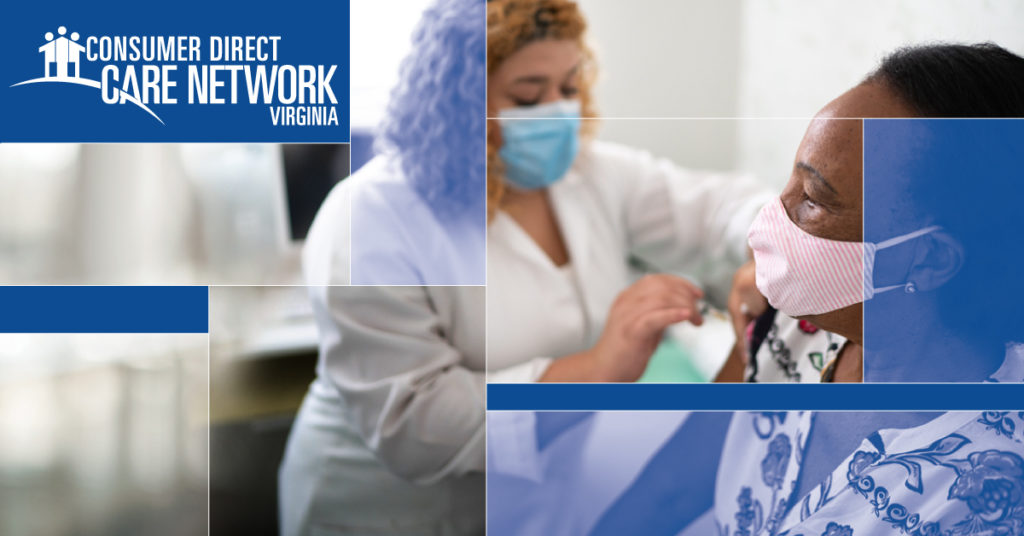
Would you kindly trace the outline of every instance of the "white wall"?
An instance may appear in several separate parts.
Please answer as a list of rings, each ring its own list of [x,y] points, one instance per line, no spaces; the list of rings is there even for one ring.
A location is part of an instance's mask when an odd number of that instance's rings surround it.
[[[901,46],[938,41],[980,42],[991,41],[1024,56],[1024,0],[742,0],[741,19],[741,60],[737,110],[741,117],[811,117],[826,103],[857,83],[889,52]],[[788,176],[793,156],[807,120],[794,121],[743,121],[738,131],[737,166],[745,169],[758,170],[773,182]]]
[[[1024,55],[1024,0],[695,0],[579,0],[591,26],[590,38],[597,51],[601,75],[597,89],[599,111],[604,118],[599,136],[645,148],[693,168],[735,168],[756,173],[774,187],[780,187],[788,177],[795,150],[808,121],[823,105],[862,79],[886,53],[899,46],[930,41],[991,41]],[[622,117],[689,117],[689,120],[627,120]]]
[[[603,119],[600,138],[631,144],[697,168],[728,168],[736,161],[736,125],[734,121],[640,120],[622,118],[682,117],[732,117],[736,115],[740,43],[736,38],[741,16],[739,0],[638,0],[629,2],[610,0],[581,0],[580,4],[589,22],[589,39],[597,55],[599,79],[596,89],[598,111]]]
[[[397,82],[400,64],[411,48],[412,33],[424,9],[433,2],[429,0],[402,0],[400,7],[393,2],[374,0],[350,0],[351,31],[350,67],[351,81],[351,129],[373,129],[383,117],[391,90]]]

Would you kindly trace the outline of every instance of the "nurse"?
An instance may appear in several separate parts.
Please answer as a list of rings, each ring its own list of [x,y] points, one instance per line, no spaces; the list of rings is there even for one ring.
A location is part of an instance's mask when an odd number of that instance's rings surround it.
[[[334,190],[318,216],[305,251],[304,269],[319,333],[319,356],[315,378],[293,425],[279,473],[279,509],[281,536],[386,534],[463,536],[484,534],[484,289],[479,286],[422,286],[427,283],[483,283],[484,178],[484,8],[481,0],[438,0],[422,15],[382,135],[387,152]],[[352,283],[411,283],[403,286],[349,285],[349,202],[352,210]]]
[[[488,51],[488,178],[487,303],[489,382],[569,381],[637,381],[668,326],[681,322],[702,323],[699,300],[724,303],[732,275],[748,258],[745,242],[746,228],[768,196],[752,178],[687,170],[643,151],[594,139],[596,124],[591,90],[595,72],[594,59],[584,41],[586,22],[576,3],[568,0],[494,0],[487,3]]]

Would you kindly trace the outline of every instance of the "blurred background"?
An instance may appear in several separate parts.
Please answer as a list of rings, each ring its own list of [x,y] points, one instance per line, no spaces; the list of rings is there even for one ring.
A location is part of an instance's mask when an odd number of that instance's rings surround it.
[[[598,60],[597,109],[603,120],[598,137],[644,148],[689,167],[708,169],[734,169],[755,174],[779,189],[788,178],[794,153],[810,118],[828,102],[863,79],[887,53],[901,46],[939,41],[979,42],[992,41],[1018,54],[1024,54],[1024,3],[1017,0],[861,0],[641,0],[636,2],[578,1],[589,22],[589,40]],[[352,168],[354,172],[372,156],[372,132],[385,114],[387,100],[420,13],[432,0],[409,0],[401,11],[369,0],[352,0],[354,50],[373,50],[373,54],[352,54]]]
[[[599,75],[596,91],[598,112],[605,119],[598,137],[645,148],[689,167],[749,171],[779,189],[788,178],[795,152],[809,118],[828,102],[862,80],[886,54],[901,46],[939,41],[977,42],[990,41],[1024,56],[1024,3],[1017,0],[867,0],[855,2],[840,0],[644,0],[629,2],[579,1],[590,25],[590,40],[597,56]],[[685,120],[664,119],[639,121],[619,118],[701,118]]]
[[[44,536],[129,536],[148,535],[185,536],[205,533],[207,521],[208,410],[207,335],[64,334],[2,334],[0,342],[0,534]]]
[[[277,534],[277,475],[291,423],[315,374],[318,339],[303,286],[219,286],[210,290],[210,334],[0,334],[0,534],[43,536],[189,536],[201,534],[254,536]]]
[[[381,119],[420,14],[432,0],[408,0],[399,10],[387,3],[352,0],[352,77],[352,144],[348,145],[0,145],[0,283],[151,283],[284,284],[298,282],[298,250],[313,215],[329,189],[373,157],[373,134]],[[630,3],[582,0],[598,62],[597,106],[603,120],[598,137],[647,149],[687,167],[751,172],[778,189],[789,175],[792,158],[809,118],[823,105],[862,79],[886,53],[901,45],[938,41],[991,41],[1024,55],[1024,3],[1017,0],[688,0],[643,0]]]
[[[348,175],[349,153],[348,144],[292,144],[286,145],[230,144],[163,145],[159,144],[0,144],[0,284],[291,284],[300,282],[299,261],[300,246],[319,207],[332,186]]]
[[[210,535],[217,536],[244,534],[248,536],[276,535],[278,526],[277,497],[277,475],[292,422],[315,375],[318,339],[304,287],[258,286],[211,287],[210,300]]]

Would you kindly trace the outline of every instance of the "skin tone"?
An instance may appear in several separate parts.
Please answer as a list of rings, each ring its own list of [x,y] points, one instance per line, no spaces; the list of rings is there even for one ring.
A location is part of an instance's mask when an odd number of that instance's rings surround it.
[[[718,382],[743,382],[747,362],[745,351],[746,327],[766,310],[767,302],[757,289],[755,281],[755,265],[751,260],[734,273],[733,283],[727,303],[736,342],[722,367],[713,381]]]
[[[862,226],[863,218],[863,134],[861,118],[914,117],[917,113],[881,84],[865,83],[854,87],[825,106],[811,122],[797,151],[791,176],[780,196],[789,218],[805,232],[825,239],[863,242]],[[863,305],[859,303],[838,310],[818,315],[798,316],[822,329],[843,335],[849,341],[839,353],[834,379],[838,382],[860,382],[863,374]],[[741,381],[745,357],[741,343],[746,324],[765,310],[767,303],[755,288],[753,262],[737,272],[729,305],[738,342],[718,379],[722,381]],[[740,304],[746,304],[746,313],[740,310]]]
[[[643,373],[648,361],[660,342],[666,327],[687,320],[699,326],[703,321],[696,302],[703,297],[703,292],[686,279],[666,274],[654,274],[643,278],[622,291],[610,308],[602,336],[592,348],[554,360],[539,381],[570,382],[594,381],[615,382],[636,381]],[[544,104],[577,97],[582,53],[575,41],[550,39],[531,42],[510,56],[492,72],[488,80],[488,107],[491,118],[503,109]],[[502,211],[514,220],[543,252],[554,266],[565,266],[571,259],[559,226],[557,214],[546,189],[522,191],[508,185]],[[492,128],[492,142],[501,145],[500,128]]]
[[[867,316],[865,350],[871,381],[931,381],[946,382],[983,381],[999,367],[1005,357],[1005,340],[966,340],[958,330],[949,329],[942,318],[943,306],[939,301],[944,285],[958,274],[964,263],[966,253],[958,238],[940,230],[877,253],[875,267],[875,286],[900,285],[912,280],[918,291],[910,295],[900,289],[877,295],[871,300],[872,308]],[[898,139],[891,141],[882,139],[887,151],[882,157],[887,163],[886,181],[871,184],[872,205],[891,207],[892,217],[868,217],[864,223],[868,240],[879,241],[941,222],[942,217],[919,210],[906,196],[913,172],[909,171],[910,163],[918,161],[930,142],[930,127],[926,124],[909,122],[890,126],[886,134]],[[927,359],[926,365],[919,359],[907,359],[910,352]]]
[[[499,110],[523,106],[531,106],[575,98],[578,93],[578,72],[582,54],[577,44],[569,40],[542,40],[529,43],[510,56],[489,76],[487,93],[489,116],[494,117]],[[503,209],[531,238],[556,266],[562,266],[569,262],[569,255],[546,189],[526,191],[508,188],[505,196]],[[493,128],[491,132],[497,145],[501,145],[500,128]]]

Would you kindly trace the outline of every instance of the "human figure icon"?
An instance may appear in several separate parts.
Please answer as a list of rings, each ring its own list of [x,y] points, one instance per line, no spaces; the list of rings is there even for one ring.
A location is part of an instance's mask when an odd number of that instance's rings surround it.
[[[85,50],[84,46],[77,42],[79,40],[80,36],[78,32],[73,32],[70,36],[71,40],[68,44],[68,62],[74,66],[74,77],[79,79],[80,73],[80,56]]]
[[[59,36],[54,42],[56,46],[56,56],[57,78],[66,78],[68,75],[68,53],[70,40],[64,36],[67,32],[66,26],[59,26],[58,31]]]
[[[44,36],[47,42],[43,45],[39,47],[39,52],[44,53],[44,78],[50,78],[50,66],[55,63],[56,49],[56,44],[54,41],[54,34],[51,32],[46,32]]]

